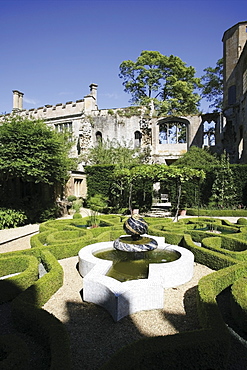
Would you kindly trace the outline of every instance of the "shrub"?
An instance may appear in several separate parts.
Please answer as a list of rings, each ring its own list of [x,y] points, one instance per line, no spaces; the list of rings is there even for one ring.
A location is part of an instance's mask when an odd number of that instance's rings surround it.
[[[73,219],[81,219],[82,217],[80,213],[76,213],[73,215]]]
[[[239,218],[237,221],[237,224],[242,225],[247,225],[247,219],[243,218]]]
[[[68,201],[71,202],[75,201],[77,198],[75,195],[69,195],[68,197]]]
[[[21,226],[25,224],[27,220],[27,217],[25,213],[21,211],[12,209],[2,208],[0,210],[0,229],[15,228],[13,227]]]

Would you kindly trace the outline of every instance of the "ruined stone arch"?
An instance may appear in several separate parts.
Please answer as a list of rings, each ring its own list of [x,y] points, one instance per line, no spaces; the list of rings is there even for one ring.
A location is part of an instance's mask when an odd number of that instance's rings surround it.
[[[188,142],[188,129],[190,122],[186,119],[178,117],[170,117],[168,118],[163,118],[158,121],[159,129],[159,144],[183,144]]]
[[[102,143],[103,138],[102,137],[102,133],[99,131],[97,131],[95,135],[96,139],[96,144]]]
[[[139,131],[135,131],[134,134],[134,147],[137,148],[141,147],[142,135],[143,134]]]

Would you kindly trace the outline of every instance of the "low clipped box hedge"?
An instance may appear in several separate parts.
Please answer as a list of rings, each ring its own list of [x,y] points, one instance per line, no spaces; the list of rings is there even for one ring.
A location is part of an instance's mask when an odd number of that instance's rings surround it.
[[[15,298],[21,291],[23,291],[32,285],[38,278],[38,265],[39,263],[36,257],[32,256],[24,256],[18,255],[13,257],[0,258],[0,266],[1,276],[5,276],[18,273],[17,275],[11,276],[0,281],[0,303],[8,302]]]
[[[175,223],[168,219],[146,219],[149,226],[148,234],[164,237],[167,243],[182,246],[192,251],[195,257],[195,261],[211,268],[216,272],[200,280],[198,287],[198,312],[203,329],[169,336],[152,338],[146,338],[121,349],[112,359],[102,366],[102,369],[158,369],[166,367],[170,369],[191,369],[192,362],[196,369],[203,368],[213,368],[224,369],[227,365],[227,358],[229,351],[229,334],[220,314],[215,296],[228,287],[232,285],[232,308],[233,316],[238,318],[238,322],[245,326],[246,320],[246,295],[245,280],[247,276],[247,263],[245,259],[247,245],[245,240],[246,230],[245,222],[241,219],[238,224],[234,225],[229,222],[203,217],[199,219],[182,219]],[[15,323],[20,330],[26,331],[42,341],[47,347],[51,360],[50,369],[70,369],[69,342],[68,335],[63,325],[52,315],[42,309],[43,304],[63,285],[63,270],[57,260],[77,255],[80,249],[87,245],[104,241],[114,240],[124,233],[123,228],[124,219],[119,216],[99,215],[100,224],[105,226],[88,229],[80,226],[85,225],[88,218],[75,217],[71,220],[58,220],[48,221],[40,225],[40,233],[31,237],[31,249],[3,254],[0,259],[5,274],[20,272],[10,284],[18,285],[25,273],[28,285],[12,296],[13,315]],[[236,231],[236,234],[220,235],[197,229],[209,226],[228,231]],[[37,280],[37,270],[38,263],[42,263],[48,273]],[[0,355],[1,349],[6,361],[11,358],[10,351],[5,351],[0,341]],[[0,293],[4,291],[4,282],[0,288]]]
[[[202,208],[196,209],[188,208],[186,212],[187,215],[192,216],[200,216],[219,217],[239,217],[244,218],[242,217],[247,217],[247,209],[206,209]]]

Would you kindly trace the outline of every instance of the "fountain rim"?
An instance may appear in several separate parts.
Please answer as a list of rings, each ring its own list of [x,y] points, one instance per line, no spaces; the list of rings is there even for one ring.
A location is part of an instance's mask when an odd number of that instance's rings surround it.
[[[147,278],[131,280],[121,282],[113,278],[106,275],[113,263],[112,261],[104,260],[94,256],[93,253],[107,248],[113,245],[113,241],[94,243],[84,247],[78,252],[79,262],[78,268],[80,274],[83,278],[83,300],[102,306],[109,312],[115,321],[119,321],[123,317],[139,311],[157,309],[164,309],[164,289],[175,287],[183,284],[190,280],[193,276],[194,254],[186,248],[165,243],[164,237],[156,237],[161,249],[174,250],[182,254],[177,260],[166,263],[149,263],[149,273]],[[127,298],[129,305],[125,304]]]
[[[163,250],[167,249],[169,251],[180,253],[180,255],[178,259],[170,262],[152,263],[149,264],[149,273],[146,279],[137,279],[129,280],[121,282],[114,278],[106,275],[113,264],[113,261],[97,257],[93,254],[111,248],[116,250],[113,246],[114,241],[100,242],[91,244],[84,247],[79,251],[78,256],[80,262],[81,255],[88,253],[88,260],[90,264],[89,271],[83,274],[79,271],[82,277],[84,278],[93,270],[100,274],[101,278],[105,281],[114,281],[114,283],[120,286],[132,284],[136,282],[150,282],[150,271],[157,268],[157,266],[171,266],[175,265],[179,262],[184,258],[184,254],[191,253],[190,251],[185,248],[170,244],[164,242],[164,238],[152,236],[153,238],[157,239],[159,247],[154,250]],[[151,237],[150,236],[145,234],[145,236]],[[111,246],[108,246],[110,242]],[[129,251],[125,253],[130,253]]]

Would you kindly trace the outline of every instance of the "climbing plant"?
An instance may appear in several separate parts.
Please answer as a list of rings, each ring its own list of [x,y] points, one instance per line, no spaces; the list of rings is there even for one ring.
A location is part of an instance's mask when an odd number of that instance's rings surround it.
[[[216,175],[215,180],[212,186],[212,195],[210,199],[209,205],[214,207],[221,208],[228,208],[232,207],[236,205],[237,199],[237,189],[235,185],[232,170],[230,169],[229,160],[225,152],[224,154],[221,155],[220,162],[221,166],[218,169]]]
[[[137,180],[142,180],[143,183],[148,180],[153,182],[173,180],[174,185],[177,187],[176,206],[176,210],[175,217],[177,217],[180,205],[182,186],[185,182],[196,179],[204,179],[205,175],[204,171],[186,167],[180,168],[179,167],[163,165],[143,165],[134,167],[130,169],[115,170],[114,174],[115,180],[119,183],[124,181],[128,184],[129,190],[129,208],[132,212],[133,194],[133,189],[134,185]]]

